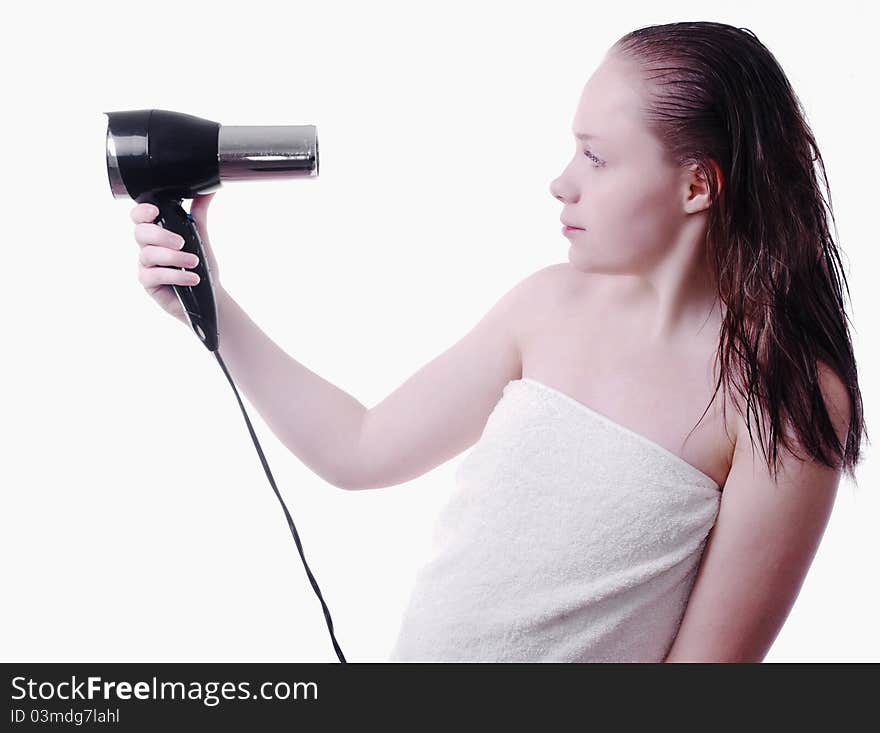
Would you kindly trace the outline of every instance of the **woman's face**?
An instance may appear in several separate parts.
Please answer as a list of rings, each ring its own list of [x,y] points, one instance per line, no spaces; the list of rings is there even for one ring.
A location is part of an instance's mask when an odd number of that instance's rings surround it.
[[[564,172],[551,183],[551,194],[564,203],[561,219],[571,225],[584,228],[567,234],[570,241],[569,260],[574,267],[585,272],[637,274],[654,267],[679,238],[685,223],[684,194],[686,188],[683,170],[664,161],[660,143],[645,127],[640,115],[642,83],[630,62],[608,55],[583,88],[573,127],[573,134],[591,135],[586,139],[574,139],[575,151]]]

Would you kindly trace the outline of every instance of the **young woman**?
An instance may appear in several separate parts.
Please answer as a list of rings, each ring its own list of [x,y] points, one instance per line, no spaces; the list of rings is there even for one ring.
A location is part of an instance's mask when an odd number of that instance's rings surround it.
[[[842,472],[853,478],[865,429],[856,368],[841,291],[846,281],[831,234],[815,165],[829,188],[822,159],[796,96],[774,57],[748,29],[696,21],[639,28],[617,41],[584,86],[573,123],[576,153],[552,186],[570,244],[568,261],[544,268],[515,285],[463,339],[418,371],[386,399],[370,409],[285,354],[252,322],[222,287],[207,231],[208,196],[195,199],[192,209],[215,278],[226,368],[280,439],[314,471],[338,487],[366,490],[410,481],[473,446],[456,475],[459,487],[435,525],[434,554],[418,578],[391,659],[403,661],[762,661],[796,598],[828,521]],[[143,203],[132,210],[140,252],[140,281],[168,312],[187,323],[169,284],[189,284],[189,272],[155,265],[192,266],[169,233],[152,223],[156,209]]]

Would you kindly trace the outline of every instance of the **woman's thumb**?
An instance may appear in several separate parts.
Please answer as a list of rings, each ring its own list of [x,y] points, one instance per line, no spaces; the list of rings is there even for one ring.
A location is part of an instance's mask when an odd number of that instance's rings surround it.
[[[193,200],[190,209],[190,214],[201,228],[207,221],[207,211],[210,203],[217,191],[203,195],[196,195]]]

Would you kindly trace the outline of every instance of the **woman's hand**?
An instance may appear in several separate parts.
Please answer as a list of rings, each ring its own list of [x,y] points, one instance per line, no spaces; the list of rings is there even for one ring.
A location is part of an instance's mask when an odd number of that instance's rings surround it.
[[[138,270],[138,278],[148,294],[167,312],[187,325],[188,319],[171,285],[193,285],[198,282],[196,274],[176,268],[193,268],[198,262],[196,255],[181,251],[183,239],[173,232],[153,223],[160,213],[155,205],[144,203],[133,207],[131,217],[135,224],[135,239],[140,247]],[[207,208],[215,193],[195,196],[189,211],[197,228],[215,290],[220,288],[218,266],[209,239],[207,227]]]

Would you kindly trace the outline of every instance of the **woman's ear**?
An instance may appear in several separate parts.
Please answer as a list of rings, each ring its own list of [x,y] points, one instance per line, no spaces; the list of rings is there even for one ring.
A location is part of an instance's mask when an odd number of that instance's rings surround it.
[[[685,167],[685,210],[689,213],[695,213],[709,208],[713,204],[708,180],[702,166],[695,162]],[[718,189],[716,194],[720,195],[723,183],[720,167],[714,160],[708,159],[704,164],[712,167],[714,171]]]

